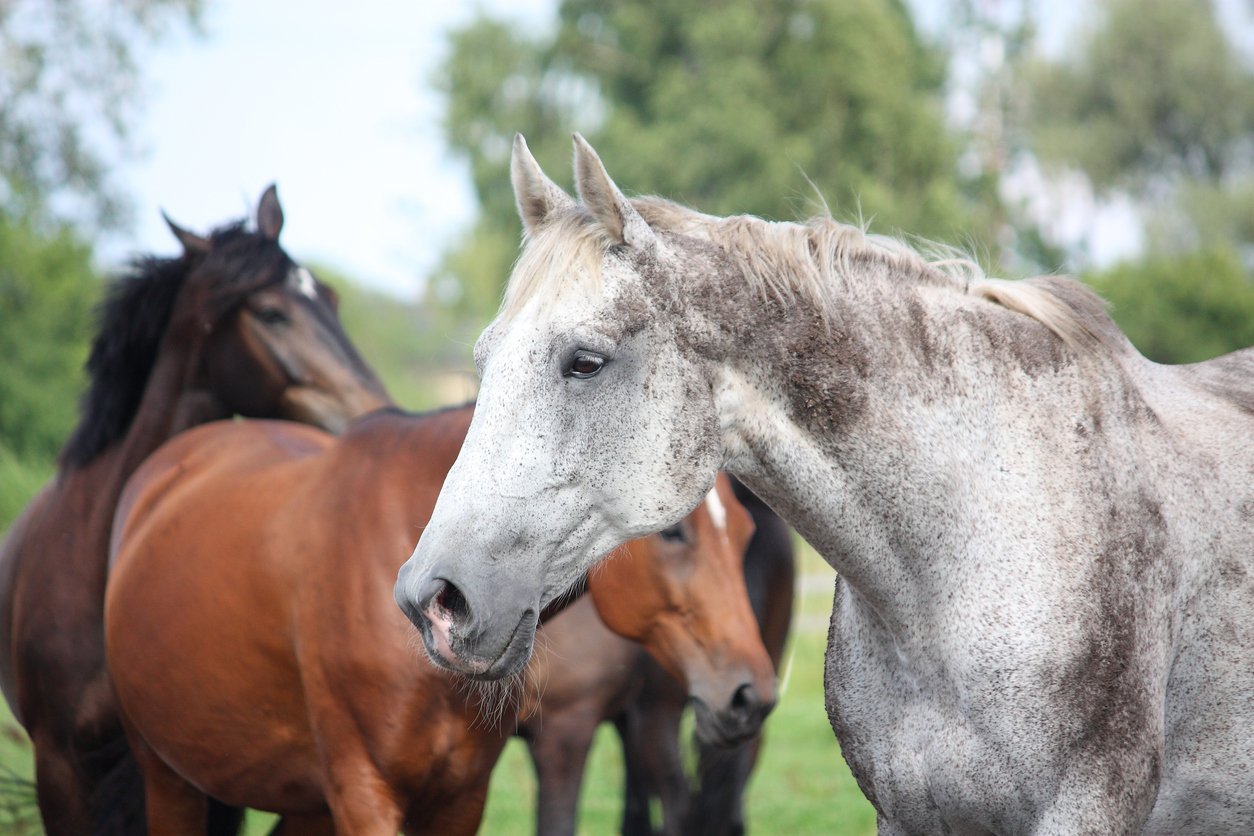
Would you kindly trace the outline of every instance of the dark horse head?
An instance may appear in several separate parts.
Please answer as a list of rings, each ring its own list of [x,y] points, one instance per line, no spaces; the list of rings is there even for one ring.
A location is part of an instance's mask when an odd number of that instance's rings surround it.
[[[134,261],[132,273],[112,283],[100,312],[100,326],[86,366],[92,381],[82,403],[82,420],[62,453],[62,464],[81,467],[125,434],[158,367],[157,358],[179,358],[183,366],[172,372],[184,377],[200,398],[199,413],[210,417],[247,416],[293,418],[339,432],[353,417],[391,403],[384,388],[345,336],[338,319],[336,294],[289,257],[277,242],[284,218],[275,187],[270,185],[259,202],[255,231],[240,222],[222,227],[203,238],[165,219],[185,250],[176,258],[143,257]]]

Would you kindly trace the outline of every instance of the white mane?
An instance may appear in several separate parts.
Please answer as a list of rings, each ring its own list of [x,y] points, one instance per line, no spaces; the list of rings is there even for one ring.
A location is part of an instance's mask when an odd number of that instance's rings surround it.
[[[709,240],[737,256],[747,282],[765,297],[766,293],[786,302],[806,299],[829,320],[838,317],[838,291],[843,283],[856,280],[858,261],[874,260],[918,280],[948,287],[1036,319],[1076,349],[1105,344],[1109,349],[1122,344],[1121,334],[1106,313],[1104,301],[1075,281],[1051,275],[1022,280],[989,279],[974,261],[955,249],[929,241],[914,246],[899,238],[869,233],[863,228],[820,215],[802,223],[768,221],[749,215],[722,217],[706,215],[660,197],[633,198],[632,205],[652,228]],[[580,207],[551,219],[523,248],[505,293],[500,315],[507,318],[515,315],[526,301],[540,294],[551,303],[578,284],[594,293],[600,290],[600,263],[612,243],[590,213]]]

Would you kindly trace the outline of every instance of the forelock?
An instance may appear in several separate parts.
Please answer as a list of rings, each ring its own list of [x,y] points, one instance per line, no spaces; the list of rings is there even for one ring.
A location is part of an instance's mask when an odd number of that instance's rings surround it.
[[[602,227],[583,206],[576,206],[550,219],[536,232],[527,238],[513,269],[505,291],[498,318],[503,321],[511,320],[534,298],[547,308],[575,288],[581,288],[594,295],[602,290],[602,262],[613,243]]]

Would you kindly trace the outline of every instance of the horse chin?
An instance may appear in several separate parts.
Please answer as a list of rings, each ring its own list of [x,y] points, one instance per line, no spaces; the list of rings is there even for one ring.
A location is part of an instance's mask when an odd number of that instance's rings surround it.
[[[762,724],[762,718],[747,720],[742,716],[729,716],[724,712],[714,712],[703,700],[693,697],[690,701],[694,709],[696,736],[702,743],[721,748],[732,748],[750,740],[760,732]]]

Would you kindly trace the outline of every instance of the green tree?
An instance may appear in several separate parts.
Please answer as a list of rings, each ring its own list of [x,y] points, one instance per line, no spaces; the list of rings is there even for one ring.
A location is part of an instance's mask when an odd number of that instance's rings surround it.
[[[140,92],[136,53],[143,43],[159,35],[171,22],[197,22],[203,0],[131,0],[125,3],[100,3],[89,0],[3,0],[0,4],[0,205],[17,214],[45,213],[102,228],[119,226],[125,219],[121,189],[108,179],[106,160],[130,148],[130,129]]]
[[[5,358],[0,365],[0,532],[2,532],[52,471],[54,458],[77,419],[77,402],[84,382],[82,370],[91,331],[92,309],[101,287],[91,267],[91,249],[66,225],[51,231],[29,219],[11,218],[0,209],[0,357]]]
[[[1099,190],[1125,189],[1140,197],[1174,179],[1183,178],[1219,184],[1229,175],[1248,169],[1254,125],[1254,75],[1220,28],[1209,0],[1104,0],[1094,26],[1061,61],[1039,63],[1029,79],[1028,92],[1032,99],[1031,127],[1038,153],[1045,161],[1079,167]]]
[[[1086,277],[1087,281],[1110,302],[1112,315],[1137,348],[1151,359],[1168,364],[1200,361],[1254,344],[1254,283],[1231,248],[1222,247],[1175,256],[1150,256],[1138,262],[1129,262]]]
[[[444,126],[449,145],[469,161],[482,212],[475,228],[449,252],[431,284],[432,301],[477,327],[491,314],[517,248],[518,230],[507,173],[511,136],[521,130],[541,163],[560,182],[569,182],[570,130],[581,131],[596,145],[618,180],[630,189],[663,194],[715,214],[750,213],[784,220],[812,214],[817,207],[808,177],[840,216],[873,216],[876,227],[966,243],[972,233],[972,209],[954,172],[958,147],[943,122],[939,94],[944,77],[944,54],[922,42],[900,0],[730,0],[718,4],[653,0],[565,0],[560,7],[558,32],[547,38],[527,38],[499,21],[481,18],[451,35],[451,50],[436,79],[448,102]]]

